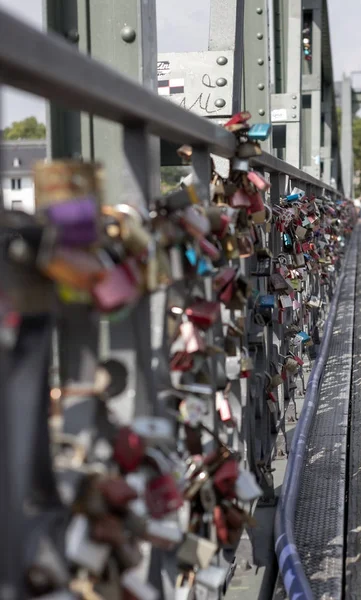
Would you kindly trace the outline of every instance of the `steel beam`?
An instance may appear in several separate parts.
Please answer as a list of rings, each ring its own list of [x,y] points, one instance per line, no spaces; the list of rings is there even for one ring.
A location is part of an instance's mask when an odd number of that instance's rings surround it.
[[[342,113],[341,136],[342,175],[343,186],[345,195],[348,198],[353,197],[353,152],[352,129],[352,83],[351,78],[344,76],[342,84]]]
[[[325,85],[323,107],[323,145],[322,149],[323,167],[323,181],[329,185],[331,184],[332,156],[332,127],[333,123],[332,114],[332,100],[333,102],[332,93],[332,86],[328,85]]]
[[[244,59],[244,76],[243,85],[245,101],[245,107],[251,112],[254,122],[271,123],[270,88],[270,66],[269,62],[270,50],[269,35],[268,4],[268,0],[259,0],[257,3],[252,0],[245,0],[244,27],[244,44],[245,48]],[[262,144],[264,150],[271,151],[272,147],[272,138]]]
[[[208,51],[233,51],[234,55],[233,99],[232,106],[233,113],[241,111],[243,107],[242,88],[243,58],[244,36],[244,4],[245,0],[211,0],[210,25],[210,31]]]
[[[322,41],[323,19],[323,0],[303,0],[303,9],[309,11],[312,16],[311,23],[312,30],[311,34],[312,52],[312,61],[304,64],[304,72],[302,78],[302,89],[304,93],[304,97],[307,96],[307,103],[303,102],[304,110],[303,115],[307,121],[307,125],[310,136],[310,142],[305,137],[302,145],[303,169],[319,180],[321,172],[321,101],[322,79]]]
[[[85,2],[78,1],[80,41],[80,49],[111,68],[128,76],[154,92],[157,88],[156,66],[157,60],[156,13],[155,0],[134,0],[116,3],[112,0],[89,0]],[[122,176],[123,171],[122,140],[122,132],[120,127],[95,117],[90,117],[90,124],[86,125],[89,116],[84,116],[82,120],[83,124],[82,146],[84,155],[99,160],[104,164],[107,174],[107,201],[111,204],[117,204],[126,193]],[[154,148],[150,155],[158,159],[154,163],[154,173],[159,171],[160,158],[159,149]],[[160,185],[158,180],[158,191]]]

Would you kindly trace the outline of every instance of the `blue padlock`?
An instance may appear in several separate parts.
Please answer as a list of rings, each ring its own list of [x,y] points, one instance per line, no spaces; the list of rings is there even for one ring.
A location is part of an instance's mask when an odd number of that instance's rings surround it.
[[[259,297],[259,303],[260,307],[267,308],[274,308],[275,304],[275,299],[273,295],[263,295]]]
[[[209,275],[213,269],[211,264],[206,258],[202,257],[198,259],[197,253],[194,248],[190,248],[184,252],[190,264],[194,267],[197,265],[197,275],[204,276]]]
[[[269,138],[271,131],[272,127],[271,124],[266,123],[264,124],[254,124],[250,129],[247,134],[249,139],[253,141],[265,141]]]

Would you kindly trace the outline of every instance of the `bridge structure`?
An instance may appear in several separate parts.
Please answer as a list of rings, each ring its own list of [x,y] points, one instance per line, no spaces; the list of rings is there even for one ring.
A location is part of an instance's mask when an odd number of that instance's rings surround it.
[[[229,240],[242,238],[242,252],[217,243],[218,254],[198,271],[205,243],[192,221],[186,242],[167,246],[170,275],[150,285],[150,275],[140,300],[113,316],[78,295],[54,305],[52,282],[59,285],[59,275],[38,275],[39,259],[28,273],[10,242],[1,256],[2,290],[22,317],[14,343],[0,342],[1,411],[0,432],[0,519],[5,560],[0,561],[0,599],[175,598],[288,598],[294,599],[355,598],[359,587],[359,430],[358,351],[360,328],[358,249],[361,237],[353,204],[354,188],[352,121],[360,106],[360,93],[352,86],[352,74],[334,85],[327,0],[211,0],[209,47],[203,52],[157,54],[156,0],[43,0],[45,32],[38,31],[0,11],[0,82],[47,99],[47,160],[80,165],[102,163],[106,176],[104,191],[108,216],[127,209],[139,229],[152,232],[146,249],[149,265],[160,242],[153,222],[166,208],[170,221],[175,217],[160,193],[163,167],[187,167],[190,172],[173,195],[182,203],[176,216],[182,222],[191,203],[199,205],[197,215],[230,203],[228,189],[249,190],[236,174],[258,176],[261,203],[240,232],[230,216]],[[203,514],[199,528],[191,529],[182,512],[154,516],[144,501],[131,509],[153,526],[152,533],[129,525],[132,536],[142,539],[142,560],[126,563],[123,537],[106,541],[114,559],[100,570],[101,558],[74,516],[79,510],[88,528],[93,518],[76,501],[79,490],[90,475],[117,472],[112,464],[115,430],[126,425],[146,443],[148,455],[164,475],[172,468],[183,481],[182,493],[192,479],[184,465],[196,465],[193,455],[225,451],[238,462],[248,484],[232,506],[243,519],[236,542],[222,543],[211,512],[230,500],[217,489],[211,498],[200,500]],[[173,315],[183,315],[182,325],[192,323],[189,309],[197,300],[215,304],[214,278],[227,267],[235,270],[243,301],[223,303],[220,320],[200,336],[205,344],[200,370],[175,368],[174,356],[181,352]],[[196,429],[203,428],[199,452],[190,451],[189,422],[180,420],[180,399],[208,405]],[[117,365],[109,377],[115,386],[106,409],[94,382],[100,366],[109,369]],[[3,209],[1,227],[27,240],[29,223]],[[254,139],[258,150],[242,158],[242,145],[252,142],[249,130],[240,126],[247,110],[259,130],[272,132]],[[68,443],[77,447],[82,457],[80,465],[61,452]],[[171,546],[170,526],[181,533],[176,550],[165,551],[164,538]],[[31,226],[45,229],[43,207],[38,207]],[[141,497],[150,473],[140,473],[143,487],[129,476]],[[56,562],[49,566],[40,550],[45,545]],[[212,483],[217,480],[208,463],[203,471]],[[32,567],[46,579],[46,586],[31,576]],[[195,270],[189,283],[184,255]],[[212,544],[216,549],[208,561],[204,557]],[[232,417],[222,417],[221,401]],[[185,504],[194,511],[194,495]],[[342,110],[340,132],[336,108]],[[275,274],[284,282],[275,288]],[[187,564],[187,551],[195,558]]]

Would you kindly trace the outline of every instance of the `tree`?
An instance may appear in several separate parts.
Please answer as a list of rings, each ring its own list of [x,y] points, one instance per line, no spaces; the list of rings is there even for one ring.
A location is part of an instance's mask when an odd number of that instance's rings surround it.
[[[46,130],[45,125],[37,121],[36,117],[32,116],[25,119],[21,121],[14,121],[10,127],[5,128],[3,135],[5,140],[35,139],[44,139],[46,136]]]

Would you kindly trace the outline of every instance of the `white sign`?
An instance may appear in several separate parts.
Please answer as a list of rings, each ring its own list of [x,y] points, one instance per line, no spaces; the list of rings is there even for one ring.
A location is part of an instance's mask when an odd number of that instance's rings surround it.
[[[274,122],[283,122],[287,121],[287,110],[285,109],[275,109],[271,111],[271,121]]]

